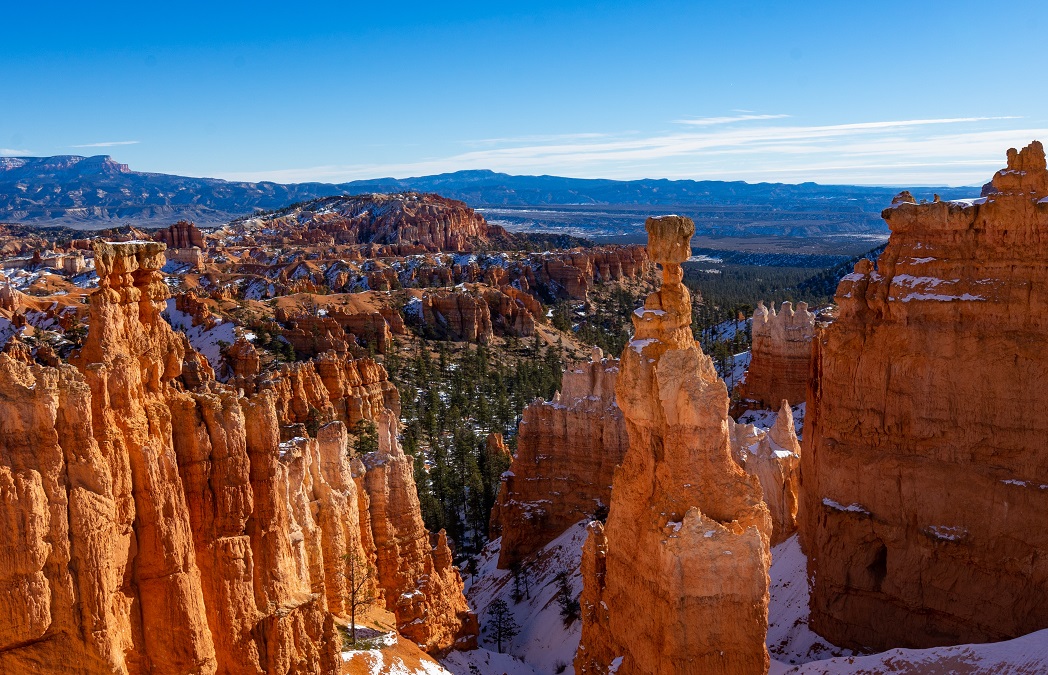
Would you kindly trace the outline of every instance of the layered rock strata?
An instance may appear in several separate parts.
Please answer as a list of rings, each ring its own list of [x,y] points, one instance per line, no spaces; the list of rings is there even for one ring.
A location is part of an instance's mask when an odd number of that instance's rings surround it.
[[[691,302],[680,265],[689,256],[694,224],[687,218],[667,216],[646,221],[651,259],[662,266],[662,286],[634,314],[635,337],[622,354],[615,392],[626,423],[630,447],[615,474],[607,525],[593,522],[583,555],[582,638],[574,663],[576,673],[766,673],[770,663],[765,643],[767,625],[769,546],[772,524],[757,478],[747,474],[733,459],[728,431],[728,394],[709,357],[702,353],[691,332]]]
[[[1048,406],[1044,382],[1048,375],[1048,289],[1044,284],[1048,237],[1048,176],[1042,144],[1035,142],[1020,152],[1009,150],[1007,168],[997,172],[984,200],[918,203],[905,192],[883,214],[892,234],[876,266],[862,260],[837,288],[840,317],[817,339],[804,433],[801,529],[809,563],[812,627],[835,643],[856,648],[922,647],[1013,638],[1048,626],[1048,533],[1039,525],[1048,511],[1048,419],[1038,413]]]
[[[807,303],[799,302],[795,311],[791,302],[783,302],[778,313],[773,306],[770,310],[760,301],[752,319],[752,356],[741,391],[741,396],[751,407],[773,409],[784,399],[798,403],[805,402],[811,359],[812,341],[816,331],[815,315],[807,309]]]
[[[380,599],[400,598],[412,579],[421,591],[411,614],[397,613],[398,624],[433,652],[469,642],[475,631],[446,542],[430,546],[417,509],[409,462],[401,479],[383,481],[378,470],[373,495],[368,494],[365,464],[350,455],[345,410],[388,419],[387,397],[396,398],[380,366],[339,364],[319,381],[317,399],[333,418],[310,435],[281,442],[280,375],[250,398],[214,381],[182,334],[174,333],[160,315],[169,293],[162,279],[163,243],[94,244],[100,288],[90,297],[90,333],[73,365],[42,366],[0,355],[0,581],[7,592],[0,604],[0,666],[10,673],[337,673],[341,671],[339,621],[348,614],[347,561],[353,558],[377,563],[376,589]],[[422,541],[393,561],[376,555],[376,534],[390,531],[405,540]],[[388,433],[375,463],[406,463]]]
[[[561,391],[550,401],[535,401],[524,410],[519,427],[516,456],[501,481],[497,502],[492,514],[492,532],[502,536],[498,567],[507,569],[544,546],[580,520],[596,517],[608,508],[614,471],[625,455],[628,442],[623,416],[615,401],[615,383],[619,368],[618,359],[605,358],[599,349],[595,349],[592,361],[570,366],[563,374]]]

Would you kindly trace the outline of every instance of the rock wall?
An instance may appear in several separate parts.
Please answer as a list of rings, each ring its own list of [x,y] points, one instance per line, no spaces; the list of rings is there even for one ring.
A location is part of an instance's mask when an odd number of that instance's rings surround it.
[[[777,313],[773,306],[770,310],[760,301],[752,319],[752,359],[746,373],[745,381],[741,386],[741,398],[754,408],[774,409],[784,399],[799,403],[805,401],[811,358],[811,345],[815,332],[815,315],[808,311],[806,303],[800,301],[795,312],[792,303],[784,302]]]
[[[563,374],[562,389],[551,401],[536,401],[525,408],[519,428],[517,452],[509,469],[502,477],[497,502],[492,515],[492,530],[502,536],[498,567],[507,569],[544,546],[580,520],[593,517],[610,504],[613,473],[624,457],[628,444],[625,422],[615,400],[615,383],[619,368],[618,359],[604,358],[599,349],[595,349],[592,362],[570,366]]]
[[[450,340],[483,343],[488,342],[493,334],[490,309],[486,301],[482,298],[469,293],[450,291],[433,291],[425,293],[422,297],[422,322],[437,335]]]
[[[586,299],[592,284],[619,280],[625,278],[634,278],[643,274],[649,269],[647,251],[642,245],[599,247],[591,249],[579,249],[561,253],[543,254],[536,266],[535,278],[537,282],[547,287],[551,294],[576,299]]]
[[[664,268],[662,286],[634,313],[635,337],[622,354],[615,392],[626,422],[629,446],[621,466],[615,471],[609,515],[605,527],[594,521],[583,553],[582,637],[575,661],[576,674],[607,673],[766,673],[770,664],[765,642],[767,626],[769,546],[772,524],[757,478],[746,474],[732,457],[728,428],[728,394],[709,357],[701,352],[691,332],[691,302],[680,265],[689,256],[694,224],[684,217],[648,218],[649,255]]]
[[[812,627],[838,645],[862,648],[916,647],[1000,640],[1048,627],[1048,533],[1039,525],[1048,511],[1048,419],[1041,413],[1048,405],[1044,382],[1048,376],[1048,290],[1044,284],[1048,239],[1048,177],[1042,145],[1035,142],[1021,152],[1009,151],[1007,168],[996,173],[985,200],[917,204],[908,193],[901,194],[883,214],[892,232],[876,267],[862,260],[837,288],[840,317],[817,338],[804,434],[801,528],[813,585],[811,599]]]
[[[0,355],[0,580],[8,592],[0,602],[0,666],[10,673],[339,673],[341,640],[335,625],[347,616],[347,554],[378,563],[377,587],[386,602],[403,594],[404,581],[386,584],[392,566],[428,588],[405,630],[433,651],[468,643],[476,631],[446,545],[418,547],[393,562],[376,555],[376,535],[404,521],[421,523],[410,470],[373,500],[364,487],[367,477],[362,459],[350,457],[346,424],[355,414],[392,417],[385,403],[397,393],[376,363],[319,363],[312,392],[332,418],[311,437],[300,436],[282,443],[281,392],[306,392],[305,374],[294,389],[278,374],[248,399],[197,367],[187,379],[185,365],[200,361],[185,339],[159,317],[169,294],[159,271],[164,261],[162,243],[94,244],[100,287],[91,297],[89,335],[73,365],[41,366]],[[399,449],[387,433],[383,453],[396,459]],[[428,536],[423,528],[410,534],[420,541]],[[395,506],[375,511],[376,500]]]

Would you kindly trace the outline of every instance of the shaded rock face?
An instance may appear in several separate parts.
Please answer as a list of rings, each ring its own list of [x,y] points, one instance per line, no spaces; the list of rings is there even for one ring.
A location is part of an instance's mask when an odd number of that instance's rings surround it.
[[[733,458],[748,472],[757,477],[760,483],[763,497],[772,518],[773,528],[771,539],[772,546],[784,541],[797,530],[797,519],[800,484],[800,459],[801,447],[795,431],[792,410],[784,398],[773,427],[766,432],[748,424],[736,424],[729,416],[728,426]]]
[[[536,401],[525,408],[519,428],[517,453],[509,469],[502,477],[497,503],[492,515],[492,529],[502,540],[498,566],[505,570],[529,556],[581,520],[594,517],[610,505],[612,480],[615,467],[621,463],[628,446],[625,422],[615,400],[615,383],[619,368],[618,359],[604,358],[599,349],[595,349],[592,361],[569,367],[563,374],[562,389],[551,401]]]
[[[769,309],[760,301],[752,319],[752,359],[746,373],[746,378],[741,388],[741,397],[756,408],[772,408],[784,399],[798,403],[805,401],[811,358],[811,345],[815,332],[815,315],[807,309],[807,304],[800,301],[795,312],[791,302],[784,302],[778,312],[773,308]]]
[[[413,578],[430,588],[411,628],[432,651],[446,648],[476,632],[446,546],[418,548],[396,561],[377,560],[374,533],[390,530],[384,519],[421,523],[410,472],[384,489],[380,500],[396,506],[373,513],[361,459],[351,457],[343,410],[387,418],[385,372],[375,364],[334,364],[339,373],[313,374],[325,396],[316,398],[334,417],[311,438],[298,437],[281,444],[280,387],[273,381],[248,399],[197,370],[197,388],[186,391],[185,366],[198,358],[181,334],[174,333],[160,315],[168,294],[159,272],[164,260],[162,243],[95,244],[99,289],[91,297],[90,333],[74,364],[48,367],[0,356],[0,581],[7,592],[0,602],[0,667],[11,673],[339,673],[341,641],[333,620],[348,613],[347,555],[378,562],[379,595],[398,597],[404,584],[386,585],[390,564],[402,573],[429,572]],[[424,528],[409,537],[429,541]],[[398,456],[387,436],[386,455]]]
[[[1040,413],[1046,406],[1048,319],[1044,260],[1048,246],[1048,177],[1042,145],[1035,142],[1021,152],[1009,151],[1007,168],[997,173],[986,201],[918,203],[902,194],[883,215],[893,233],[876,267],[864,260],[837,287],[840,318],[817,338],[804,434],[801,530],[814,584],[811,597],[812,625],[835,644],[861,648],[916,647],[1007,639],[1048,626],[1048,536],[1038,525],[1048,510],[1048,456],[1043,446],[1048,422]]]
[[[772,524],[757,478],[747,474],[733,459],[728,431],[728,394],[709,357],[702,353],[691,334],[691,297],[682,283],[681,263],[688,258],[694,226],[690,219],[669,216],[647,220],[650,258],[663,267],[662,286],[634,314],[635,337],[621,355],[615,394],[626,423],[630,447],[615,474],[607,525],[593,522],[583,555],[582,635],[574,666],[576,673],[766,673],[770,664],[765,642],[767,626],[769,546]]]

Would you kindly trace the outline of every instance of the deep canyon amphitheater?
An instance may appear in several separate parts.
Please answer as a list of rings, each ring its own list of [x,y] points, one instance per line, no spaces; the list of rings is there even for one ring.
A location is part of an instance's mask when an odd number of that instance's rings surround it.
[[[647,218],[647,245],[528,244],[459,201],[414,193],[323,198],[206,229],[181,220],[162,230],[67,234],[2,225],[0,238],[0,674],[157,675],[509,674],[1048,673],[1048,171],[1040,142],[1008,155],[979,199],[951,201],[899,194],[882,212],[891,232],[887,245],[836,277],[832,304],[755,303],[752,315],[727,322],[750,335],[746,375],[731,387],[692,329],[699,296],[685,281],[696,225],[682,215]],[[622,342],[605,355],[584,332],[622,305]]]

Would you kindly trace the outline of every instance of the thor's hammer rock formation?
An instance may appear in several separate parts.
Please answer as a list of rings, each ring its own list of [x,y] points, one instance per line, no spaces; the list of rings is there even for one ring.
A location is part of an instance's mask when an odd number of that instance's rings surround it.
[[[691,331],[691,301],[680,265],[689,256],[694,224],[688,218],[668,216],[648,219],[649,254],[662,268],[662,286],[634,313],[635,337],[622,353],[615,393],[628,430],[629,449],[615,473],[607,525],[593,522],[583,551],[582,637],[575,661],[575,673],[664,674],[673,673],[744,674],[768,672],[769,658],[764,642],[767,628],[769,543],[773,525],[757,478],[746,473],[733,459],[728,431],[728,394],[709,357],[702,353]]]

